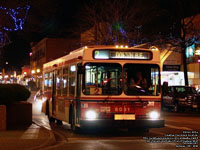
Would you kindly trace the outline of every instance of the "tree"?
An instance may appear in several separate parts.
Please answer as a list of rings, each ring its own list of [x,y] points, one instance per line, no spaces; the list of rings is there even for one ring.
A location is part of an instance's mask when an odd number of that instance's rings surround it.
[[[83,41],[86,43],[90,41],[90,44],[125,44],[134,45],[139,43],[143,43],[146,39],[142,37],[143,24],[151,20],[151,16],[156,16],[157,13],[156,4],[155,2],[140,0],[142,1],[120,0],[102,0],[94,1],[90,0],[85,6],[78,16],[80,18],[80,22],[79,30],[75,29],[76,31],[81,32],[83,37],[87,40]]]
[[[157,40],[154,39],[154,44],[157,44],[162,46],[162,47],[167,45],[168,49],[172,49],[181,53],[182,53],[183,66],[184,72],[185,85],[188,85],[187,63],[186,56],[186,48],[194,44],[200,37],[200,32],[196,27],[195,29],[194,20],[195,18],[199,8],[194,5],[199,6],[195,2],[195,0],[192,4],[190,1],[179,0],[173,1],[175,0],[171,1],[171,4],[174,4],[173,8],[177,8],[174,10],[168,10],[168,16],[165,18],[168,18],[168,24],[165,29],[165,32],[158,32],[160,33],[155,36],[157,36]],[[191,10],[189,14],[187,8],[191,8],[189,7],[193,8],[193,12]]]

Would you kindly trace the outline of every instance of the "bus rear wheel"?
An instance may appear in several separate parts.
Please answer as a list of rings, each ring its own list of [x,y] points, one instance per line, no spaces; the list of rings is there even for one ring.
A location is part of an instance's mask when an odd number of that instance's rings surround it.
[[[55,118],[48,116],[49,122],[51,123],[55,123]]]
[[[57,119],[56,120],[56,124],[61,126],[62,125],[63,125],[62,121]]]

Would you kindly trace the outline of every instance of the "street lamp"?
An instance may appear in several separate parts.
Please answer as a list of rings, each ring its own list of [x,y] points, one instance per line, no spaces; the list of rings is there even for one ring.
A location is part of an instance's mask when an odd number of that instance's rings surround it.
[[[35,70],[32,70],[31,73],[34,74],[35,74]]]

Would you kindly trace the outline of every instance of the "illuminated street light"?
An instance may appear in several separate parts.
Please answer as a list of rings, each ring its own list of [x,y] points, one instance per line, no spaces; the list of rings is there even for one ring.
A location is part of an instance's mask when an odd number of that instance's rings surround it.
[[[200,53],[200,49],[198,49],[195,51],[195,55],[198,55],[199,57]]]
[[[5,63],[8,64],[8,62]]]
[[[31,74],[35,74],[35,70],[30,71],[33,73]]]

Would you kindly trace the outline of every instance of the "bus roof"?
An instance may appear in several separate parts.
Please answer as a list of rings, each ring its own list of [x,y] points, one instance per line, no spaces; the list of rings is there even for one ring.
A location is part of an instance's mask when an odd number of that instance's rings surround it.
[[[51,66],[62,64],[68,61],[72,60],[76,61],[81,60],[79,59],[86,60],[89,56],[92,57],[93,57],[92,51],[95,49],[105,49],[109,50],[107,49],[124,50],[138,50],[143,51],[141,50],[147,51],[151,51],[151,49],[142,48],[138,47],[122,47],[120,46],[116,47],[115,45],[96,45],[92,46],[88,46],[82,47],[70,52],[70,53],[62,57],[56,59],[52,61],[45,63],[43,66],[44,70],[46,68],[53,67]],[[160,56],[159,55],[160,52],[158,50],[156,55]],[[88,53],[85,53],[86,52]]]

